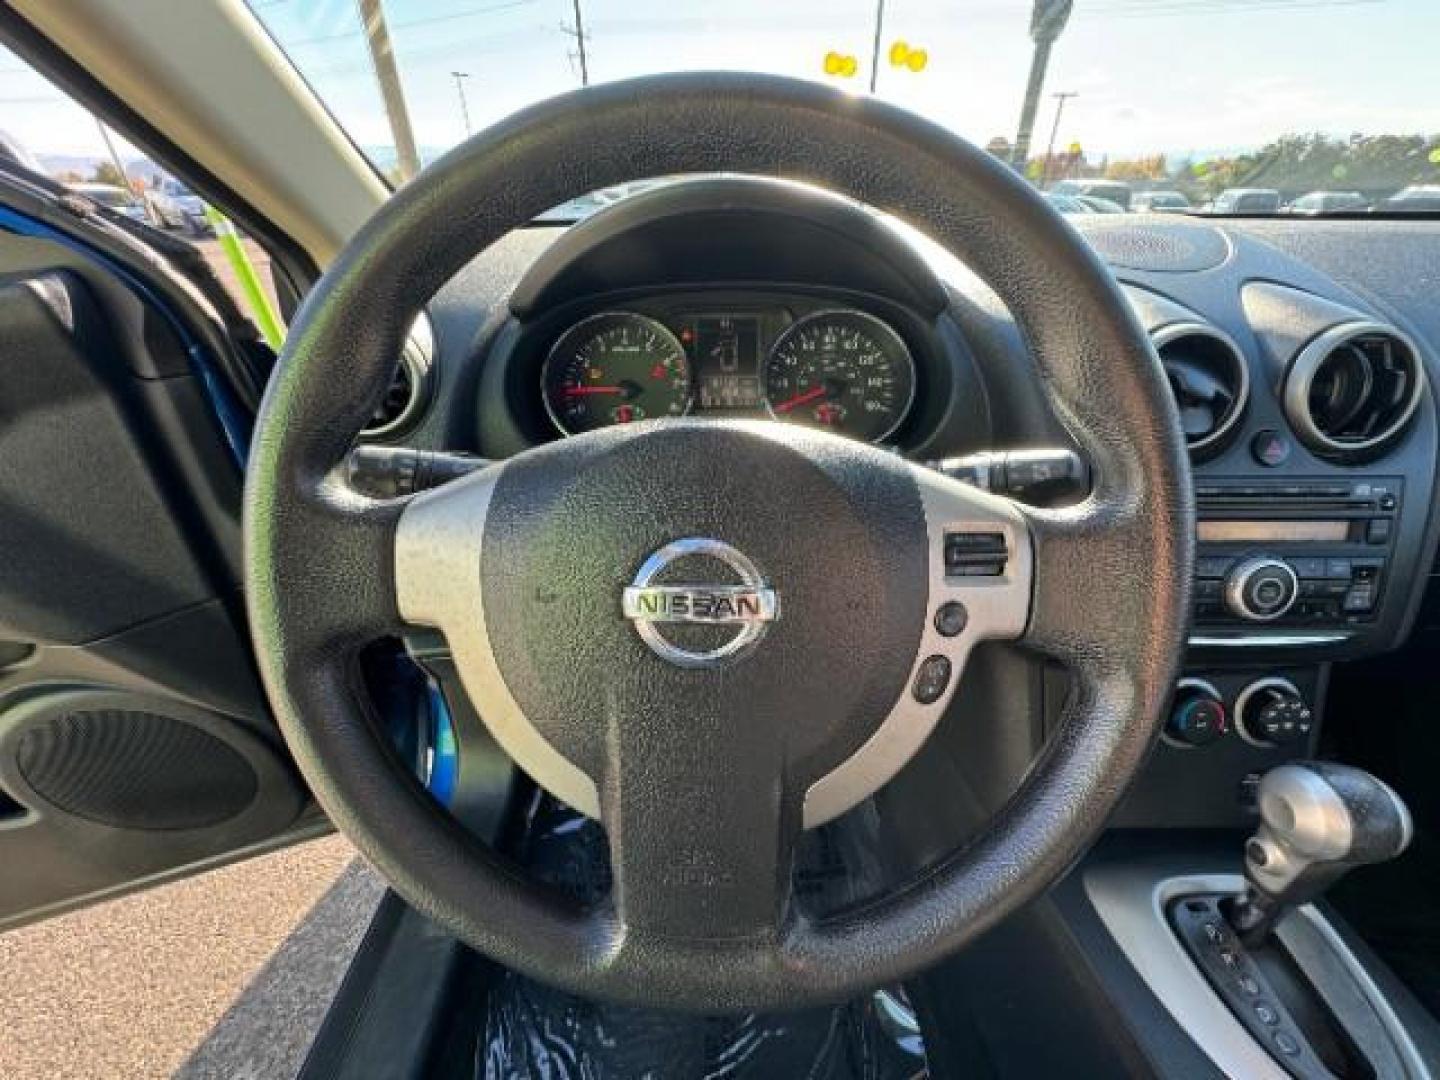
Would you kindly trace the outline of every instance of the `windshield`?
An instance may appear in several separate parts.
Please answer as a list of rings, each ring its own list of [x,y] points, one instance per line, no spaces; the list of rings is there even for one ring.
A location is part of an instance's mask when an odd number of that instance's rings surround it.
[[[1433,76],[1440,7],[1434,0],[877,0],[734,0],[724,5],[668,0],[363,0],[357,4],[251,0],[251,7],[357,143],[394,183],[404,181],[412,158],[428,162],[468,134],[533,101],[579,86],[654,72],[727,68],[790,74],[878,95],[939,122],[1010,162],[1041,188],[1069,196],[1096,195],[1128,209],[1250,214],[1430,211],[1439,205],[1440,167],[1440,84]],[[563,216],[580,216],[607,202],[603,193],[561,208]],[[362,31],[361,10],[371,11],[372,35]],[[1071,212],[1104,212],[1068,201]],[[1136,199],[1149,191],[1165,191],[1162,199]]]

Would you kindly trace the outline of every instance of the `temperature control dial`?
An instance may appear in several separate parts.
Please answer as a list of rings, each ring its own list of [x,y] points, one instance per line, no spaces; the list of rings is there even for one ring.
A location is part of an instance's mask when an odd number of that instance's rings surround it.
[[[1200,680],[1188,679],[1179,682],[1164,731],[1166,739],[1173,744],[1185,747],[1196,748],[1209,745],[1223,736],[1227,730],[1227,716],[1223,699],[1214,686]]]
[[[1237,723],[1242,737],[1253,744],[1268,747],[1290,744],[1307,739],[1313,730],[1313,713],[1296,687],[1286,679],[1268,678],[1252,684],[1243,691],[1236,702]]]
[[[1275,557],[1260,556],[1243,560],[1230,574],[1225,583],[1224,596],[1227,608],[1236,616],[1251,621],[1270,621],[1281,617],[1289,611],[1298,596],[1299,586],[1295,571],[1289,564]]]

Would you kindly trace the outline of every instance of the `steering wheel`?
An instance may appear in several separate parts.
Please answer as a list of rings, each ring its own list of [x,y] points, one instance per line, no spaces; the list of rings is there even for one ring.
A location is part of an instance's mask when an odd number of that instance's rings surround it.
[[[302,772],[331,818],[407,900],[480,952],[538,979],[594,998],[689,1009],[798,1008],[906,977],[936,962],[1045,889],[1087,848],[1151,748],[1186,632],[1194,527],[1186,450],[1158,360],[1107,271],[1073,231],[1005,165],[935,125],[879,102],[780,77],[712,74],[652,77],[572,93],[529,108],[463,144],[397,192],[351,242],[303,304],[261,407],[244,496],[247,600],[258,661],[275,713]],[[1037,510],[984,493],[865,444],[777,423],[675,420],[627,425],[541,446],[409,500],[372,501],[347,486],[341,464],[383,391],[413,315],[478,251],[567,198],[640,177],[722,171],[781,176],[831,188],[911,223],[956,253],[1000,295],[1026,337],[1050,402],[1092,464],[1092,495],[1070,510]],[[791,894],[791,852],[801,830],[831,818],[875,792],[919,747],[954,695],[970,650],[985,639],[1010,639],[1069,668],[1073,681],[1062,724],[1016,794],[980,836],[893,894],[823,921],[799,912]],[[388,748],[356,675],[359,648],[410,623],[437,627],[447,639],[468,695],[494,737],[541,786],[604,824],[615,876],[609,898],[585,907],[542,887],[455,822]]]

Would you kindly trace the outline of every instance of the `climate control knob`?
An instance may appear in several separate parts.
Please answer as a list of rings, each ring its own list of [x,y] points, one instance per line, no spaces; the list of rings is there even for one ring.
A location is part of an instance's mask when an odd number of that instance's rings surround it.
[[[1251,621],[1270,621],[1281,617],[1292,607],[1298,597],[1299,585],[1295,570],[1282,560],[1268,555],[1245,559],[1232,570],[1225,583],[1224,597],[1227,608],[1236,616]]]
[[[1268,678],[1253,683],[1240,694],[1236,702],[1236,722],[1242,737],[1253,744],[1268,747],[1290,744],[1308,738],[1313,728],[1313,713],[1296,687],[1286,679]]]
[[[1180,746],[1196,748],[1209,745],[1223,736],[1227,729],[1227,716],[1224,703],[1218,691],[1208,683],[1195,679],[1185,679],[1178,684],[1164,731],[1167,740]]]

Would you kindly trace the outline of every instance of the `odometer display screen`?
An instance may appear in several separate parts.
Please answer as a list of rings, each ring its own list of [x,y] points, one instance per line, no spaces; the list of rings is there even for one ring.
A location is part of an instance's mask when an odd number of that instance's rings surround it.
[[[574,325],[555,343],[546,361],[542,377],[546,409],[561,432],[576,434],[612,425],[686,415],[692,405],[692,391],[689,365],[682,344],[664,325],[647,317],[624,311],[595,315]]]
[[[762,408],[759,373],[760,359],[760,320],[754,316],[732,315],[702,315],[694,318],[684,331],[691,342],[699,409],[708,412],[740,412],[753,414]]]

